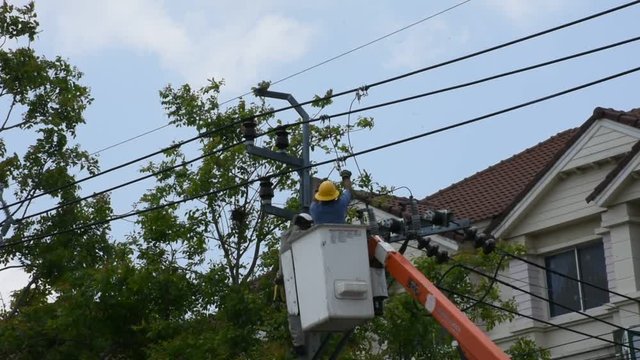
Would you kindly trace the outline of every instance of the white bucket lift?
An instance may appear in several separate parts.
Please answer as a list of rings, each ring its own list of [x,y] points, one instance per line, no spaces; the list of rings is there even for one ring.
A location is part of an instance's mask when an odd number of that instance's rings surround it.
[[[361,323],[374,317],[374,313],[367,244],[366,226],[339,224],[322,224],[290,236],[291,249],[281,255],[281,260],[288,311],[292,316],[299,313],[303,331],[342,331],[350,329]]]

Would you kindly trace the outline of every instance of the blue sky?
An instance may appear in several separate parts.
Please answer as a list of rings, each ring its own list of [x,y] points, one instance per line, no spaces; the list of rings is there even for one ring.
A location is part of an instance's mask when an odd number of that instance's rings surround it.
[[[77,141],[92,152],[166,124],[157,91],[167,84],[200,86],[209,78],[226,79],[220,100],[234,99],[262,80],[278,80],[463,1],[334,1],[312,2],[294,1],[116,0],[106,1],[60,0],[35,2],[42,31],[34,46],[48,56],[62,55],[81,70],[95,100],[86,113],[87,124],[79,130]],[[455,9],[325,65],[273,86],[272,90],[292,93],[301,102],[330,88],[340,92],[473,52],[625,3],[621,1],[581,0],[471,0]],[[369,170],[381,184],[409,187],[420,199],[564,130],[582,124],[597,106],[628,110],[639,106],[637,85],[640,74],[632,75],[492,119],[358,158],[360,166]],[[640,47],[636,43],[550,67],[469,88],[360,114],[375,117],[376,125],[372,131],[352,134],[353,148],[357,151],[478,116],[638,66]],[[640,4],[624,10],[499,51],[372,89],[356,108],[396,99],[560,57],[636,36]],[[169,127],[99,154],[102,168],[107,168],[167,146],[171,142],[195,135],[191,131]],[[113,193],[115,213],[127,212],[151,182],[145,182]],[[88,194],[137,176],[138,167],[134,166],[82,186]],[[326,110],[327,114],[346,111],[354,96],[344,96]],[[294,111],[279,115],[286,123],[297,119]],[[325,177],[331,168],[321,167],[318,174]],[[327,159],[322,154],[314,154],[315,162]],[[336,122],[345,123],[347,118],[335,118]],[[118,225],[125,233],[129,224]],[[351,160],[347,167],[356,169]]]

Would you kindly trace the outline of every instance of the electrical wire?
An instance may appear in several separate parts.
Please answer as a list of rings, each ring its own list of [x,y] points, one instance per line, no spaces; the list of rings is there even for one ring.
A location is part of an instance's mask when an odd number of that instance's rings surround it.
[[[354,102],[358,97],[354,97],[348,111],[331,115],[323,115],[319,117],[308,119],[307,123],[319,121],[329,121],[333,118],[347,115],[349,120],[352,113],[384,107],[429,96],[470,86],[531,70],[599,52],[640,40],[639,36],[596,48],[525,67],[472,81],[419,94],[412,96],[373,105],[353,110],[352,106]],[[93,197],[143,180],[155,175],[147,175],[89,196],[84,197],[80,200],[75,200],[69,203],[61,204],[54,208],[42,211],[22,218],[17,221],[43,214],[59,209],[72,203],[74,204]],[[336,163],[339,168],[339,162],[347,159],[343,156],[339,156],[336,146],[332,138],[332,142],[336,156]],[[101,173],[101,175],[125,166],[141,159],[136,159],[130,162],[108,169]],[[183,142],[172,145],[169,149],[195,140],[201,138],[199,135]],[[350,141],[349,140],[350,154],[356,163],[360,176],[363,176],[352,150]],[[221,131],[238,124],[237,121],[219,128],[220,129],[214,132]],[[180,166],[179,164],[175,166],[153,174],[158,175],[165,172],[170,171]],[[284,125],[287,128],[293,126],[298,126],[306,122],[303,121]],[[217,151],[197,158],[186,163],[190,163],[221,151]],[[71,185],[76,184],[91,178],[91,177],[80,179]],[[272,129],[257,136],[263,136],[275,131]],[[30,199],[34,199],[47,193],[47,191],[38,195],[34,195]],[[147,158],[162,152],[162,150],[143,157]],[[8,205],[9,206],[30,200],[27,198],[15,203]],[[228,149],[241,143],[238,143],[225,148]],[[49,191],[51,192],[61,189],[59,188]],[[64,185],[63,188],[70,185]],[[333,168],[329,175],[333,172]]]
[[[610,326],[620,330],[625,330],[627,329],[619,325],[603,319],[597,317],[589,314],[581,310],[575,309],[553,300],[544,297],[529,291],[525,290],[514,285],[506,281],[498,279],[497,276],[492,276],[483,272],[468,266],[464,264],[460,264],[460,267],[484,277],[491,279],[492,283],[496,282],[534,297],[538,299],[560,307],[583,316],[590,319]],[[502,256],[506,257],[507,255],[503,254]]]
[[[275,85],[302,74],[321,66],[350,54],[375,43],[401,32],[454,9],[471,1],[472,0],[466,0],[436,13],[428,16],[387,34],[370,41],[366,43],[315,64],[271,83],[270,86]],[[165,128],[172,124],[166,124],[148,131],[100,149],[90,154],[90,155],[94,155],[124,144]],[[252,94],[252,92],[250,91],[243,94],[222,102],[218,105],[221,106],[230,102]]]
[[[68,206],[73,205],[104,194],[136,183],[162,174],[188,165],[211,156],[227,151],[239,145],[243,144],[243,140],[220,148],[197,157],[159,170],[123,183],[91,194],[74,200],[62,203],[54,207],[25,216],[14,220],[16,222],[20,222],[38,216],[43,215]]]
[[[440,93],[474,85],[514,74],[531,70],[599,52],[640,40],[640,36],[610,44],[548,61],[487,77],[473,81],[460,84],[403,98],[353,110],[350,105],[349,111],[335,114],[329,116],[325,115],[318,118],[308,120],[308,122],[331,120],[331,118],[347,115],[349,119],[352,113],[393,105],[429,96]],[[127,182],[126,185],[119,185],[87,197],[83,197],[82,200],[72,201],[74,204],[90,198],[137,182],[148,178],[154,175],[147,175],[135,180]],[[21,219],[22,220],[46,213],[66,206],[68,204],[60,204],[58,207],[40,212],[35,215],[30,215]],[[100,174],[107,173],[130,164],[130,162],[106,170]],[[336,153],[336,162],[338,165],[340,160],[346,160],[344,156],[340,157],[334,143],[334,149]],[[216,132],[224,130],[232,126],[237,125],[237,121],[219,128]],[[284,126],[286,127],[297,126],[305,122],[297,122],[290,124]],[[181,144],[199,139],[200,135],[187,140]],[[10,206],[27,201],[28,198],[6,206]],[[46,191],[30,198],[33,199],[46,194]],[[80,179],[74,183],[76,184],[89,179],[89,178]],[[263,136],[275,130],[272,129],[258,136]],[[156,152],[142,158],[146,158],[157,154],[160,152]],[[177,167],[167,169],[157,174],[172,170]],[[181,143],[177,143],[168,148],[169,149],[177,146]],[[350,156],[356,159],[352,150]],[[198,158],[199,159],[213,154],[209,154]],[[227,147],[227,149],[238,144],[240,143]],[[137,159],[132,161],[135,162],[140,161]],[[358,165],[358,171],[362,174]],[[61,188],[64,188],[71,185],[66,185]],[[49,192],[60,190],[59,188]],[[7,209],[4,206],[0,210]],[[356,98],[351,103],[352,106]]]
[[[10,203],[0,208],[0,210],[27,202],[40,197],[65,189],[144,160],[170,150],[176,149],[186,144],[238,125],[252,118],[268,116],[300,106],[307,105],[316,100],[311,100],[298,104],[267,111],[251,116],[245,117],[219,128],[204,132],[186,140],[181,141],[167,147],[100,172],[74,181],[56,188],[36,194],[30,197]],[[349,93],[365,90],[429,70],[460,61],[508,46],[570,26],[640,3],[640,0],[637,0],[621,6],[614,8],[553,28],[477,52],[391,78],[369,85],[352,89],[331,95],[328,99],[345,95]],[[624,41],[543,63],[463,84],[389,102],[333,115],[335,117],[391,105],[469,86],[540,67],[550,65],[562,61],[604,50],[638,40],[638,38],[633,38]]]
[[[450,125],[380,145],[351,154],[344,155],[345,157],[358,156],[374,152],[425,137],[480,121],[539,103],[586,88],[630,74],[635,72],[640,71],[640,67],[637,67],[574,87],[513,106]],[[222,193],[231,190],[241,188],[260,181],[262,178],[244,180],[236,184],[196,195],[186,197],[182,199],[161,204],[155,206],[129,213],[115,216],[102,220],[81,225],[71,228],[45,234],[29,236],[17,241],[9,242],[0,245],[0,248],[16,245],[80,230],[105,224],[113,221],[132,216],[139,215],[158,210],[190,201],[203,197]],[[269,178],[278,177],[302,170],[332,163],[337,159],[327,160],[300,167],[292,168],[268,175]]]
[[[270,84],[271,85],[275,85],[314,69],[350,54],[375,43],[408,29],[426,21],[436,17],[452,10],[471,1],[472,0],[466,0],[452,6],[443,10],[421,19],[401,28],[358,46],[352,49],[327,59],[321,62],[280,79]],[[225,101],[219,105],[222,105],[251,94],[251,92],[247,92],[241,95]]]
[[[596,289],[607,292],[625,299],[633,301],[640,304],[640,300],[631,297],[614,291],[585,281],[559,272],[542,265],[536,263],[526,259],[520,256],[510,253],[498,248],[497,250],[514,259],[519,260],[526,263],[534,266],[546,271],[579,283],[588,285]]]
[[[518,282],[525,285],[532,287],[538,288],[547,292],[550,290],[545,286],[533,283],[520,279],[514,278],[514,277],[503,274],[498,274],[498,277],[501,277],[511,281]],[[624,312],[636,315],[640,315],[640,312],[630,310],[622,308],[615,307],[616,312],[617,311]],[[611,290],[607,292],[611,293]],[[606,306],[609,304],[603,304]]]
[[[592,339],[596,339],[611,344],[624,347],[638,351],[640,351],[639,349],[627,344],[620,343],[600,336],[592,335],[582,331],[571,328],[567,326],[536,318],[532,316],[520,313],[520,312],[505,308],[486,301],[479,302],[497,310],[498,310],[510,313],[514,315],[522,317],[553,327],[585,336]],[[438,286],[439,289],[462,298],[465,298],[471,301],[478,301],[479,299],[448,289],[442,286]]]
[[[507,255],[502,255],[495,269],[494,274],[492,277],[488,275],[486,276],[490,278],[490,283],[485,291],[478,301],[465,307],[462,311],[465,312],[471,309],[480,303],[484,301],[489,294],[493,288],[494,284],[499,281],[497,278],[497,276],[501,268],[503,262]],[[467,268],[467,266],[461,263],[457,263],[450,268],[440,277],[439,282],[436,286],[443,280],[448,272],[454,267]],[[478,270],[474,270],[474,272]]]
[[[198,135],[171,145],[151,153],[112,167],[95,174],[82,178],[50,190],[41,192],[30,197],[10,203],[0,208],[0,210],[17,205],[60,191],[87,181],[123,168],[136,163],[150,158],[168,151],[176,149],[182,146],[197,140],[225,130],[238,125],[242,122],[240,120],[213,130],[198,134]]]
[[[103,152],[124,144],[155,132],[170,126],[171,124],[169,123],[153,129],[152,129],[140,134],[130,138],[126,139],[114,144],[105,147],[95,151],[89,154],[91,156],[96,155]]]
[[[483,276],[487,278],[491,279],[491,283],[485,293],[477,301],[461,310],[462,312],[466,312],[481,303],[484,303],[487,295],[490,291],[496,281],[512,288],[532,295],[532,294],[517,287],[499,280],[497,278],[501,263],[507,255],[503,254],[493,276],[481,272],[476,269],[467,266],[459,262],[448,268],[439,278],[434,284],[439,287],[448,273],[455,268],[463,268]],[[543,350],[551,350],[551,349],[591,339],[592,336],[545,348]],[[607,324],[623,330],[627,330],[626,329],[614,324],[604,321]],[[585,316],[593,318],[594,320],[601,321],[601,319],[589,316],[585,314]],[[610,334],[610,331],[599,335],[596,336],[604,336]],[[549,302],[546,298],[541,300]],[[536,350],[531,352],[532,354],[538,351]],[[415,249],[418,249],[413,246],[409,246]],[[578,311],[576,312],[580,313],[582,312]]]
[[[513,45],[557,31],[603,16],[622,10],[626,8],[640,3],[640,0],[636,0],[582,18],[523,37],[485,49],[415,71],[406,75],[402,75],[369,85],[366,88],[374,87],[388,82],[397,80],[423,72],[465,60]],[[438,13],[432,15],[379,38],[362,45],[302,70],[272,83],[274,85],[285,81],[293,77],[323,65],[374,43],[420,23],[442,14],[464,4],[471,0],[467,0],[457,4]],[[97,151],[100,152],[125,143],[168,126],[168,124],[162,126],[148,131],[144,133]],[[232,101],[251,94],[251,91],[237,97],[224,101],[220,105],[226,104]],[[357,91],[356,88],[333,95],[331,98],[340,96]],[[305,105],[310,103],[311,101],[300,104]]]
[[[351,141],[350,132],[350,121],[351,113],[353,105],[357,99],[359,103],[361,97],[360,92],[356,92],[356,94],[350,104],[349,109],[349,113],[347,117],[347,134],[346,132],[348,142],[349,150],[350,153],[353,153],[353,146]],[[357,157],[354,156],[353,159],[359,174],[361,178],[363,175],[357,160]]]
[[[640,0],[636,0],[592,15],[542,31],[523,37],[483,50],[466,55],[447,61],[410,72],[394,77],[390,78],[368,85],[366,89],[395,81],[424,72],[430,70],[455,63],[464,60],[509,46],[525,41],[569,27],[620,10],[630,6],[637,5],[640,1]],[[334,96],[339,96],[343,94],[339,93]]]
[[[351,111],[348,111],[331,115],[332,117],[345,116],[345,115],[380,108],[434,95],[475,85],[505,77],[555,64],[572,59],[617,47],[640,40],[640,36],[636,36],[625,40],[600,47],[585,51],[529,66],[524,67],[494,75],[482,78],[472,81],[419,94],[394,100],[356,109]]]
[[[565,346],[592,339],[591,337],[585,337],[585,338],[574,340],[560,344],[559,344],[544,348],[545,350],[549,350],[560,347]],[[595,336],[605,336],[611,334],[610,330],[609,332],[602,333]]]
[[[481,299],[482,301],[486,297],[496,281],[514,289],[519,290],[547,302],[555,304],[557,303],[524,290],[503,280],[498,279],[498,277],[503,277],[511,280],[520,282],[532,286],[536,286],[545,290],[549,290],[545,287],[534,284],[518,279],[513,278],[499,273],[500,266],[502,262],[508,255],[502,254],[500,261],[493,276],[483,273],[476,269],[462,263],[458,262],[448,268],[434,283],[437,285],[441,284],[444,279],[454,268],[464,268],[470,271],[474,272],[491,279],[491,284]],[[631,313],[635,315],[640,315],[640,313],[622,308],[617,308],[616,311],[619,311]],[[578,313],[583,314],[578,310],[572,309],[560,304],[556,304],[559,306]],[[420,251],[425,251],[423,250],[411,245],[407,246]],[[465,312],[474,306],[469,306],[462,311]],[[593,286],[590,282],[584,282],[588,285]],[[608,294],[613,292],[607,290]],[[590,317],[587,313],[583,315]],[[618,326],[613,324],[608,324],[612,326]]]

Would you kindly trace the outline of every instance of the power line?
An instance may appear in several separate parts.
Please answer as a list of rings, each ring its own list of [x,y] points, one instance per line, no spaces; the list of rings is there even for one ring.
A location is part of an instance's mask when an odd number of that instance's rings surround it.
[[[441,283],[448,273],[455,268],[463,268],[490,279],[490,284],[487,290],[480,298],[476,300],[470,305],[460,310],[465,312],[481,303],[488,304],[485,300],[486,296],[496,281],[512,288],[526,293],[531,295],[535,295],[521,289],[516,286],[497,279],[498,276],[502,276],[496,271],[493,276],[482,272],[474,268],[468,266],[460,262],[458,262],[447,269],[434,284],[439,288],[443,289]],[[550,350],[554,348],[560,347],[592,339],[610,334],[611,330],[607,332],[599,335],[587,335],[587,337],[544,348],[544,350]],[[626,328],[614,324],[575,310],[567,308],[570,310],[594,319],[594,320],[603,322],[608,325],[612,326],[624,331]],[[413,249],[424,251],[424,250],[418,248],[410,245]],[[536,321],[544,322],[543,320],[531,318]],[[498,271],[500,267],[500,262],[496,268],[496,269]],[[556,303],[543,298],[541,299],[549,302]],[[517,279],[512,279],[527,283],[527,282]],[[455,292],[448,290],[443,290],[451,293]],[[502,254],[501,261],[506,255]],[[519,314],[519,316],[524,316],[524,314]],[[530,353],[536,352],[535,350]],[[508,309],[500,308],[504,310]]]
[[[333,94],[328,99],[337,97],[362,90],[363,88],[367,89],[395,81],[427,71],[455,63],[500,49],[528,40],[553,32],[618,11],[630,6],[640,3],[640,0],[636,0],[586,17],[545,30],[482,50],[459,57],[397,76],[380,81],[372,84]],[[178,148],[186,144],[239,124],[251,118],[263,117],[272,115],[279,112],[292,109],[296,107],[292,105],[260,113],[252,116],[241,118],[234,123],[226,125],[221,128],[207,131],[189,139],[182,141],[152,153],[135,159],[113,167],[93,175],[88,176],[59,187],[35,195],[28,198],[16,201],[0,208],[0,210],[13,206],[74,186],[83,182],[111,172],[147,159],[166,151]],[[298,104],[298,106],[304,106],[312,103],[316,100],[311,100]],[[363,108],[361,111],[370,108]]]
[[[421,73],[465,60],[497,50],[535,38],[566,28],[615,12],[640,3],[640,0],[637,0],[615,7],[551,28],[504,43],[459,57],[397,76],[390,78],[365,86],[364,88],[369,89],[374,87]],[[25,199],[8,204],[9,207],[16,205],[21,204],[34,198],[43,196],[78,184],[85,181],[132,164],[141,161],[165,151],[179,147],[197,139],[207,136],[207,131],[194,138],[179,142],[169,147],[125,163],[99,173],[73,182],[58,188],[45,192],[40,193],[29,199]],[[272,115],[278,112],[292,109],[296,106],[288,106],[275,110],[269,111],[252,116],[259,117]],[[338,97],[361,90],[362,86],[330,95],[327,99]],[[310,104],[316,100],[310,100],[297,105],[302,106]],[[250,117],[239,119],[236,125],[250,118]],[[158,130],[169,125],[167,125],[148,131],[148,133]],[[107,148],[99,150],[103,152]],[[125,139],[122,143],[129,141]],[[136,137],[143,136],[143,134]]]
[[[351,105],[348,111],[329,115],[324,115],[318,118],[311,119],[307,122],[322,121],[333,118],[347,115],[349,117],[353,113],[384,107],[422,98],[479,84],[493,80],[523,72],[528,71],[599,52],[640,40],[640,36],[618,42],[544,62],[472,81],[395,100],[377,104],[353,110]],[[61,204],[53,208],[35,213],[17,220],[16,221],[24,220],[56,210],[69,205],[78,203],[91,198],[138,182],[192,163],[196,161],[215,154],[220,153],[242,143],[242,142],[225,147],[221,150],[217,150],[188,161],[130,181],[73,201]],[[221,131],[231,126],[237,125],[237,121],[218,129]],[[304,122],[298,122],[286,125],[288,127],[301,125]],[[337,159],[346,159],[338,154],[334,144]],[[200,138],[198,135],[182,143],[184,143]],[[274,128],[270,130],[258,136],[263,136],[274,131]],[[116,169],[119,167],[114,167],[102,173],[106,173]],[[350,152],[354,151],[349,140],[350,148]],[[43,195],[38,195],[30,198],[33,199]],[[78,182],[84,181],[88,179],[81,179]],[[30,199],[23,199],[22,203]],[[153,155],[157,155],[156,151]],[[353,156],[354,160],[357,158]]]
[[[543,350],[549,350],[554,349],[560,347],[569,345],[584,341],[593,339],[592,335],[587,337],[583,338],[574,340],[559,344],[543,348],[545,349]],[[598,337],[605,336],[611,334],[611,331],[603,333],[597,335],[593,335]]]
[[[366,43],[322,61],[271,83],[271,85],[275,85],[302,74],[338,59],[385,39],[410,28],[450,11],[471,1],[472,0],[466,0],[457,4],[421,19],[394,31],[377,38]],[[93,152],[89,155],[94,155],[116,147],[137,139],[170,126],[170,124],[166,124],[148,131],[100,149]],[[239,99],[253,93],[250,91],[243,94],[222,102],[218,105],[220,106],[224,105],[234,100]]]
[[[507,312],[517,316],[523,317],[532,320],[557,328],[575,333],[581,335],[585,336],[592,339],[596,339],[605,342],[615,345],[624,347],[640,351],[640,350],[630,345],[625,344],[621,343],[599,336],[592,335],[585,332],[568,327],[560,324],[556,324],[552,322],[540,319],[509,309],[502,307],[486,301],[481,301],[483,304],[498,310]],[[479,299],[448,289],[442,286],[437,286],[441,290],[460,297],[465,298],[471,301],[478,301]]]
[[[498,277],[500,277],[527,285],[531,287],[535,287],[541,289],[545,291],[546,291],[550,290],[545,286],[529,282],[529,281],[524,280],[503,274],[498,274]],[[625,312],[636,315],[640,315],[640,313],[638,312],[622,308],[616,308],[616,312],[617,311]],[[608,293],[611,293],[611,290],[607,290]]]
[[[16,219],[15,222],[20,222],[37,216],[46,214],[59,209],[72,205],[77,204],[81,202],[104,194],[133,184],[162,174],[188,165],[211,156],[227,151],[236,146],[241,145],[244,141],[240,141],[220,148],[197,157],[154,172],[143,176],[92,194],[60,204],[54,207]]]
[[[640,40],[640,36],[632,38],[600,47],[559,58],[509,71],[468,82],[423,93],[378,104],[370,106],[335,114],[332,117],[342,116],[356,112],[360,112],[405,102],[438,94],[471,86],[524,72],[544,67],[562,62],[606,50]]]
[[[461,262],[457,262],[443,273],[436,285],[441,283],[442,281],[451,270],[457,267],[467,270],[490,279],[490,283],[487,290],[479,300],[483,301],[493,286],[496,282],[534,297],[549,303],[563,308],[579,314],[596,321],[603,323],[621,330],[627,330],[625,328],[613,323],[596,317],[579,310],[564,305],[560,303],[523,289],[506,281],[498,279],[498,274],[502,262],[507,255],[503,253],[493,275],[490,275],[469,266]],[[473,307],[474,305],[466,307],[464,311],[465,311]],[[584,282],[587,284],[592,285],[590,283]]]
[[[217,129],[198,134],[198,135],[174,144],[151,153],[112,167],[95,174],[82,178],[50,190],[39,193],[27,198],[10,203],[0,208],[0,210],[4,210],[6,208],[24,203],[68,188],[98,177],[133,164],[150,158],[168,151],[176,149],[182,146],[202,138],[225,130],[240,123],[238,120],[237,122],[223,126]]]
[[[565,90],[510,107],[464,121],[419,134],[399,140],[374,147],[355,153],[345,155],[346,158],[353,156],[357,156],[377,151],[428,136],[471,124],[489,118],[542,102],[583,89],[630,74],[635,72],[640,71],[640,67],[636,67],[631,69],[587,83]],[[317,164],[320,165],[327,162]],[[359,108],[354,111],[359,111]]]
[[[158,131],[171,125],[170,123],[169,123],[153,129],[152,129],[140,134],[111,145],[105,147],[90,153],[90,156],[92,156],[124,144],[142,137],[152,133]]]
[[[321,66],[338,59],[357,51],[368,46],[385,39],[419,24],[443,14],[452,10],[471,1],[472,0],[466,0],[426,17],[401,28],[370,41],[366,43],[327,59],[308,67],[293,74],[289,75],[270,84],[275,85],[283,82],[289,79],[307,72]],[[222,105],[251,94],[251,92],[248,92],[241,95],[225,101],[219,105]]]
[[[526,259],[522,257],[505,251],[501,249],[497,249],[497,250],[514,259],[519,260],[526,263],[534,266],[546,271],[577,282],[583,284],[589,285],[589,286],[602,291],[608,292],[615,295],[635,302],[640,304],[640,300],[628,296],[614,291],[597,285],[589,283],[571,276],[564,274]]]
[[[357,152],[345,155],[344,158],[366,154],[384,149],[449,130],[503,114],[522,108],[526,107],[564,95],[620,77],[639,71],[640,67],[636,67],[619,73],[552,94],[500,110],[440,128],[377,146]],[[229,186],[196,195],[190,196],[179,200],[173,201],[136,211],[111,217],[107,219],[94,222],[46,234],[30,236],[14,242],[7,243],[0,245],[0,248],[6,247],[80,230],[108,223],[117,220],[128,217],[142,214],[191,201],[198,198],[222,193],[231,190],[241,188],[260,181],[263,178],[245,180],[235,185]],[[328,164],[338,160],[339,159],[330,159],[305,166],[288,169],[268,175],[270,178],[283,176],[297,171]]]
[[[503,280],[498,279],[496,276],[492,276],[483,272],[468,266],[464,264],[460,264],[460,267],[477,274],[485,277],[491,279],[492,283],[497,282],[503,285],[519,291],[549,303],[571,311],[586,317],[592,320],[597,321],[602,323],[613,327],[620,330],[626,330],[626,328],[614,323],[604,320],[580,310],[574,309],[561,303],[544,297],[529,291],[520,288],[510,283]],[[503,256],[507,256],[504,253]]]
[[[367,89],[395,81],[424,72],[448,65],[480,55],[500,49],[554,32],[566,28],[609,14],[640,3],[640,0],[637,0],[594,14],[554,27],[498,45],[479,51],[475,52],[447,61],[437,64],[429,66],[394,77],[389,78],[366,86]],[[333,96],[335,97],[356,91],[358,89],[354,89],[336,94]]]

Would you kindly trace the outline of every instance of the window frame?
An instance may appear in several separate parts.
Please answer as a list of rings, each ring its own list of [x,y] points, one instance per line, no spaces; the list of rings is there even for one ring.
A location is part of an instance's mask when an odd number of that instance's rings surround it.
[[[602,238],[599,239],[577,244],[548,253],[541,256],[543,262],[545,267],[545,274],[544,279],[546,287],[547,307],[549,318],[555,318],[574,313],[578,311],[583,312],[600,307],[610,302],[611,297],[609,292],[607,292],[607,301],[599,305],[585,308],[586,298],[585,300],[583,286],[585,286],[582,279],[582,263],[580,260],[579,249],[588,248],[599,243],[603,250],[603,255],[602,259],[604,267],[606,286],[603,287],[609,289],[609,280],[607,274],[606,253],[604,247],[604,242]],[[578,293],[578,301],[580,308],[572,311],[562,306],[558,305],[559,301],[551,298],[550,275],[561,276],[548,271],[549,266],[547,262],[548,258],[565,253],[567,252],[573,252],[576,274]],[[554,306],[567,311],[559,314],[553,314],[552,310]],[[575,281],[566,278],[567,281]],[[557,304],[551,304],[552,301]]]

